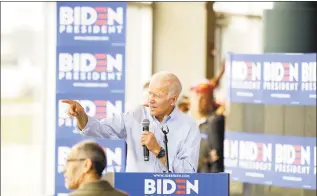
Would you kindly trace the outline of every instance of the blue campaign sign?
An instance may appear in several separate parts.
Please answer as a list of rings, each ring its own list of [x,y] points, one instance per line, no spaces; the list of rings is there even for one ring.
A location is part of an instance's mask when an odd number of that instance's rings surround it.
[[[229,87],[230,85],[230,101],[234,102],[243,103],[262,103],[262,64],[261,59],[262,61],[261,55],[234,54],[228,54],[229,62],[229,66],[230,64],[229,71],[230,75],[229,76],[230,82]]]
[[[97,43],[106,44],[110,46],[125,46],[126,24],[126,12],[127,2],[57,2],[57,46],[68,46],[89,45]]]
[[[300,87],[301,87],[300,91],[301,97],[301,105],[312,105],[316,106],[316,64],[317,54],[315,53],[313,54],[305,54],[300,56],[302,56],[300,60],[301,68],[300,73],[301,71],[300,83],[301,81]]]
[[[56,89],[57,93],[109,93],[124,93],[125,89],[125,47],[110,47],[99,45],[92,45],[90,46],[58,46],[57,49],[56,60],[57,64],[56,73]]]
[[[316,54],[280,54],[277,53],[273,54],[229,54],[228,57],[229,64],[227,72],[229,75],[229,87],[230,101],[240,103],[278,104],[279,105],[316,105]]]
[[[57,94],[56,97],[56,138],[69,138],[78,133],[76,130],[77,122],[75,118],[68,116],[67,112],[69,105],[60,101],[64,99],[75,100],[79,102],[85,110],[88,116],[95,117],[101,120],[112,116],[113,113],[122,113],[124,109],[124,95],[122,94],[79,94],[73,94],[70,93],[66,94]]]
[[[74,137],[59,139],[56,140],[55,157],[55,195],[59,195],[66,194],[72,191],[67,190],[65,186],[65,182],[64,177],[62,172],[65,166],[65,161],[69,152],[70,152],[72,146],[76,144],[81,141],[87,140],[94,141],[98,143],[103,146],[107,156],[107,167],[104,172],[125,172],[125,157],[126,149],[125,144],[126,144],[124,140],[115,140],[97,139],[87,138],[77,135],[72,136]]]
[[[309,55],[303,54],[262,54],[263,74],[263,101],[266,104],[291,105],[307,105],[306,100],[302,98],[302,82],[301,82],[303,74],[302,73],[302,67],[303,65],[311,63],[315,60],[315,68],[316,66],[316,59],[312,60]]]
[[[302,137],[284,136],[261,134],[237,132],[226,132],[226,138],[224,143],[225,153],[224,151],[226,172],[230,173],[231,179],[243,182],[258,184],[262,184],[295,188],[316,189],[316,138],[310,137]]]
[[[229,175],[225,173],[211,174],[205,174],[173,173],[166,174],[140,173],[116,173],[114,177],[114,186],[119,189],[129,194],[129,196],[154,195],[187,195],[212,196],[229,196]]]

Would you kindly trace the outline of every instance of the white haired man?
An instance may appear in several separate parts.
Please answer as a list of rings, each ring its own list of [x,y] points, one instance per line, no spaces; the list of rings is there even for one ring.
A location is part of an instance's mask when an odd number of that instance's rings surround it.
[[[152,76],[149,86],[148,107],[140,107],[124,114],[116,114],[100,121],[94,118],[87,116],[83,108],[78,102],[70,100],[62,100],[62,102],[69,104],[69,115],[74,116],[77,120],[80,133],[87,136],[98,137],[110,139],[125,139],[127,143],[127,161],[126,172],[163,172],[167,171],[166,156],[166,149],[164,149],[164,135],[161,129],[167,127],[169,130],[168,136],[169,140],[168,144],[169,166],[171,172],[180,173],[193,173],[197,172],[197,167],[199,154],[200,142],[201,138],[199,129],[196,123],[192,118],[178,110],[176,106],[178,98],[182,90],[182,86],[177,76],[168,72],[160,72]],[[149,118],[150,124],[150,132],[142,131],[142,121]],[[150,150],[149,161],[144,161],[143,150],[143,144]]]

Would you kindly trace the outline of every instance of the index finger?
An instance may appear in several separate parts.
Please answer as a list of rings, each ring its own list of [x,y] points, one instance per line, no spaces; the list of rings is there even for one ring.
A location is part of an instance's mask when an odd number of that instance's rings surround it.
[[[76,101],[65,99],[64,99],[60,101],[63,103],[72,104],[76,103],[74,102]]]

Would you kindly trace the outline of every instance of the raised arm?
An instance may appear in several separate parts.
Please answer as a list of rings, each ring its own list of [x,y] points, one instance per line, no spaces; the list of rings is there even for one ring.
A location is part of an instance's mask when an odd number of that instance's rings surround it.
[[[86,136],[102,138],[113,139],[125,139],[126,137],[126,132],[124,120],[124,115],[122,114],[114,114],[106,119],[101,120],[99,121],[98,119],[90,117],[85,113],[84,109],[78,102],[71,100],[62,100],[62,102],[68,104],[69,106],[68,114],[71,116],[75,117],[77,120],[77,128],[81,134],[85,135]]]
[[[218,75],[211,79],[211,82],[210,80],[211,84],[215,87],[214,88],[218,87],[220,81],[225,71],[225,60],[222,60],[221,64],[220,71],[218,74]]]

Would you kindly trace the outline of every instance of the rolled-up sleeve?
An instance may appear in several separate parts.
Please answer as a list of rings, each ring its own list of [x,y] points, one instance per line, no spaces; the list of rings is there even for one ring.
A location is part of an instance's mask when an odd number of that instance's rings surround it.
[[[84,129],[80,131],[77,126],[77,131],[81,134],[85,136],[100,138],[113,139],[126,139],[127,133],[126,134],[125,122],[125,118],[124,114],[113,114],[112,116],[102,120],[98,120],[98,119],[92,117],[88,117],[88,121]]]
[[[171,172],[178,173],[196,173],[198,164],[199,152],[201,137],[199,129],[197,125],[194,123],[191,127],[189,132],[185,140],[181,145],[180,149],[173,161],[172,165],[171,166]],[[160,163],[161,164],[157,164],[161,167],[166,167]]]

